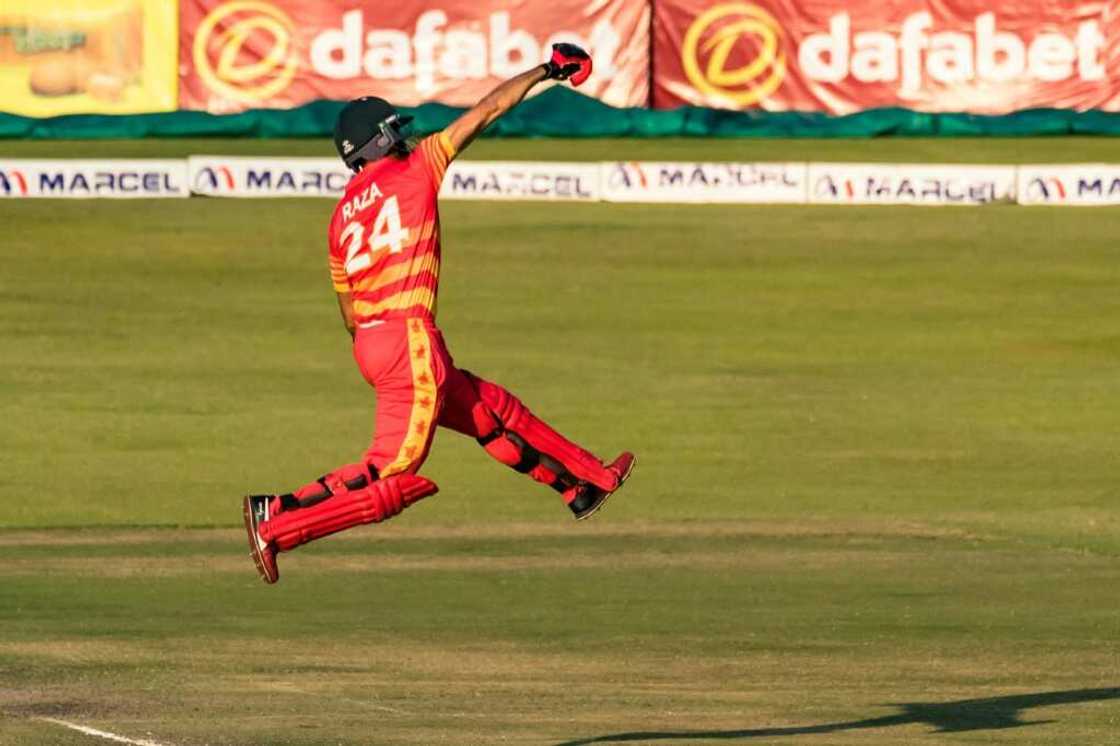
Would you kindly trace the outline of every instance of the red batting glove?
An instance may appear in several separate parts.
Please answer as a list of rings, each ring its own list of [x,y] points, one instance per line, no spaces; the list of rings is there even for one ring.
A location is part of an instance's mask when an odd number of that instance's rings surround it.
[[[553,44],[553,52],[550,61],[543,65],[548,79],[567,80],[571,83],[573,87],[577,87],[587,80],[592,71],[592,60],[589,54],[581,48],[573,44],[567,43]]]

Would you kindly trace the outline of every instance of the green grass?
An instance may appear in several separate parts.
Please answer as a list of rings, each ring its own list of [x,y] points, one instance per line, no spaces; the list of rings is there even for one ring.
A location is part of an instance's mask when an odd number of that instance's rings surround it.
[[[1115,477],[1120,346],[1120,211],[1022,208],[687,207],[450,203],[442,209],[445,246],[440,319],[458,364],[506,384],[556,426],[605,456],[630,447],[641,460],[632,482],[589,524],[572,524],[555,497],[491,461],[472,441],[441,433],[425,470],[442,491],[389,523],[356,530],[281,558],[282,583],[270,589],[257,582],[237,528],[239,494],[292,487],[362,452],[372,423],[373,397],[354,369],[325,275],[326,200],[197,200],[134,202],[0,201],[0,401],[0,744],[96,743],[37,717],[52,717],[167,744],[579,744],[602,743],[1038,744],[1109,743],[1120,725],[1119,494]],[[586,143],[587,157],[896,159],[901,160],[1108,160],[1098,140]],[[563,157],[563,143],[482,141],[477,157]],[[114,155],[203,152],[192,143],[101,143]],[[236,152],[284,152],[288,142],[249,141]],[[37,155],[40,143],[2,144],[0,154]]]
[[[764,742],[777,743],[1103,743],[1116,731],[1120,694],[1115,677],[1115,609],[1099,595],[1115,585],[1115,559],[1086,554],[1035,552],[1014,541],[870,521],[867,525],[807,521],[779,526],[755,521],[691,524],[603,522],[586,528],[496,525],[441,531],[390,525],[307,548],[285,561],[281,585],[268,589],[252,578],[236,531],[25,534],[0,539],[1,676],[8,698],[0,724],[21,735],[16,743],[54,743],[65,730],[35,718],[46,716],[175,744],[532,744]]]
[[[483,139],[473,144],[464,157],[468,159],[550,160],[617,160],[806,161],[919,162],[1016,164],[1021,163],[1117,162],[1118,154],[1116,138],[1084,137],[811,139],[706,139],[684,138],[617,139]],[[330,139],[261,139],[185,138],[179,139],[61,141],[51,140],[19,141],[0,140],[0,158],[40,158],[183,157],[194,154],[296,156],[336,157]]]

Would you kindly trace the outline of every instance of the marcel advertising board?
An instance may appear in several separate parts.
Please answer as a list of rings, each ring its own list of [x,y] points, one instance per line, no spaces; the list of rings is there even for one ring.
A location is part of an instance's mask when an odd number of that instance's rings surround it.
[[[1063,164],[1059,165],[1022,165],[1018,171],[1018,200],[1021,205],[1067,205],[1090,206],[1120,205],[1120,164]]]
[[[188,197],[190,193],[187,177],[187,162],[183,160],[81,160],[77,159],[35,160],[0,160],[0,198],[145,198]]]
[[[352,174],[338,158],[275,158],[200,156],[190,156],[189,161],[189,182],[191,191],[198,195],[223,197],[341,197]]]
[[[1056,164],[1009,166],[936,164],[617,162],[517,162],[457,161],[448,169],[440,193],[440,199],[639,202],[674,204],[860,204],[946,206],[977,206],[1014,201],[1024,205],[1086,206],[1120,205],[1120,164]],[[216,197],[301,197],[340,198],[353,175],[336,158],[269,158],[222,156],[193,156],[185,160],[159,159],[110,160],[18,159],[0,160],[0,198],[183,198],[193,194]]]
[[[806,199],[806,165],[802,163],[696,163],[674,162],[617,162],[601,164],[601,178],[604,200],[618,202],[693,203],[803,203]]]
[[[191,191],[200,195],[219,197],[340,197],[353,174],[336,158],[263,158],[208,156],[192,156],[189,160],[189,182]],[[441,199],[596,201],[600,198],[598,164],[583,163],[457,161],[451,165],[444,179],[440,194]]]
[[[712,2],[708,0],[659,0],[655,5],[653,104],[660,109],[687,104],[739,110],[747,109],[817,111],[840,114],[881,107],[902,107],[922,111],[997,114],[1038,107],[1120,110],[1120,14],[1110,2],[1056,2],[1052,0],[955,0],[951,3],[932,0],[752,0],[748,2]]]
[[[458,161],[450,166],[442,184],[440,194],[440,199],[527,200],[570,201],[598,201],[600,197],[599,165],[594,163],[554,162],[504,162]]]
[[[325,0],[313,3],[296,0],[181,0],[180,107],[224,113],[253,108],[287,108],[318,99],[345,100],[369,93],[409,107],[431,100],[455,106],[470,106],[501,81],[548,59],[553,42],[566,41],[582,44],[595,58],[595,72],[579,90],[615,106],[636,106],[648,103],[650,6],[645,0],[555,0],[546,4],[529,0],[439,0],[435,2],[368,3],[355,0]]]
[[[0,109],[25,116],[42,117],[76,113],[119,114],[174,110],[177,106],[177,3],[157,0],[4,0],[0,5],[0,90],[4,91]]]
[[[1002,166],[931,164],[881,164],[813,163],[808,166],[808,202],[820,204],[864,204],[941,206],[956,205],[982,205],[1012,200],[1016,192],[1016,166]]]

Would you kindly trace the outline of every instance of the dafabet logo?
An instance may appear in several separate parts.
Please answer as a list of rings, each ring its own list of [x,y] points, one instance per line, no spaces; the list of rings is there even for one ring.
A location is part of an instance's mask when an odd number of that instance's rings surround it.
[[[775,92],[783,81],[786,71],[785,35],[781,26],[775,18],[757,5],[742,3],[716,5],[697,17],[685,33],[682,45],[682,61],[687,78],[699,90],[715,98],[727,100],[740,107],[754,104]]]
[[[254,104],[280,93],[291,83],[297,68],[297,59],[293,42],[294,25],[289,17],[272,4],[253,0],[235,0],[219,6],[203,19],[195,36],[192,52],[196,73],[214,93],[244,104]]]
[[[791,77],[820,91],[820,84],[848,86],[848,92],[869,84],[893,91],[900,101],[919,100],[933,91],[957,90],[959,95],[988,100],[1010,84],[1091,83],[1107,79],[1107,39],[1101,19],[1085,16],[1064,24],[1029,24],[1018,18],[1001,19],[992,11],[973,16],[948,17],[922,9],[902,15],[895,6],[857,14],[844,11],[818,18],[793,17],[781,10],[783,4],[733,2],[714,5],[695,17],[682,37],[681,60],[686,78],[711,103],[740,109],[765,102]]]

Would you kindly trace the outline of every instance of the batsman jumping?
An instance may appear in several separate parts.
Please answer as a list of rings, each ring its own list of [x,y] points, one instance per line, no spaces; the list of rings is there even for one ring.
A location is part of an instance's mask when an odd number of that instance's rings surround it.
[[[592,72],[592,58],[575,44],[556,44],[550,61],[505,81],[445,129],[412,145],[403,130],[411,118],[400,116],[388,102],[372,96],[350,101],[340,112],[333,136],[340,157],[355,174],[335,209],[329,227],[329,268],[342,319],[353,340],[353,354],[361,374],[377,393],[374,440],[361,461],[341,467],[288,494],[246,496],[242,508],[252,556],[263,581],[274,584],[279,578],[277,554],[351,527],[389,519],[417,501],[437,492],[437,485],[416,473],[427,456],[437,424],[472,437],[496,460],[558,491],[577,520],[589,517],[627,480],[636,460],[625,452],[608,465],[546,425],[505,388],[455,366],[434,319],[441,255],[437,194],[449,163],[489,125],[521,101],[535,85],[552,78],[579,86]]]

